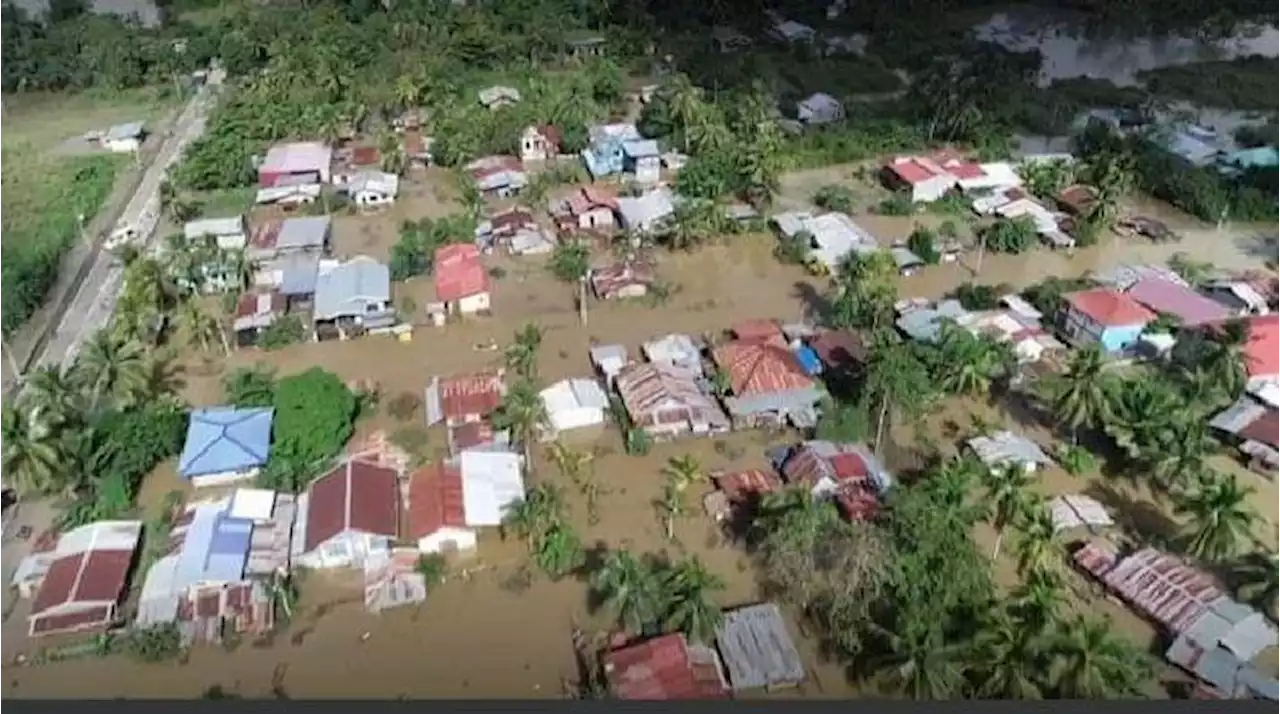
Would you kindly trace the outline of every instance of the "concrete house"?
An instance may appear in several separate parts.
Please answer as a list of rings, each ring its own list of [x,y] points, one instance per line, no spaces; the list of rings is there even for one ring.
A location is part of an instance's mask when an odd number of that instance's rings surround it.
[[[183,234],[187,241],[192,243],[204,240],[212,240],[219,249],[228,250],[238,250],[246,248],[248,240],[248,233],[243,215],[223,218],[208,218],[184,223]]]
[[[186,440],[178,462],[178,474],[197,487],[220,485],[255,478],[267,461],[270,449],[273,408],[241,408],[222,406],[193,410],[190,415]]]
[[[1108,354],[1118,354],[1130,349],[1138,342],[1147,324],[1156,319],[1155,314],[1124,293],[1108,288],[1100,288],[1064,295],[1065,306],[1062,317],[1063,330],[1071,341],[1077,344],[1098,343]]]
[[[366,170],[354,174],[342,188],[343,192],[356,204],[363,207],[372,207],[388,205],[394,202],[398,195],[400,180],[397,175],[380,171]]]
[[[467,524],[462,476],[459,465],[441,462],[422,467],[410,477],[407,510],[406,537],[415,542],[420,553],[425,554],[475,551],[479,534]]]
[[[845,110],[841,103],[829,94],[818,92],[797,103],[797,119],[807,125],[822,125],[842,121],[845,117]]]
[[[447,311],[465,315],[486,312],[491,309],[489,277],[481,261],[478,248],[472,244],[450,244],[437,249],[434,261],[434,273],[437,299],[444,304]]]
[[[673,438],[686,434],[706,435],[727,432],[730,427],[729,419],[712,397],[700,388],[693,373],[666,363],[657,362],[632,364],[622,368],[615,378],[615,385],[632,424],[657,439]]]
[[[144,122],[139,121],[113,126],[102,136],[100,140],[102,147],[113,153],[135,153],[140,150],[141,146],[145,139]]]
[[[345,324],[369,329],[392,326],[397,320],[392,306],[389,267],[367,256],[357,256],[351,260],[328,267],[322,267],[316,279],[313,319],[317,324],[332,323],[342,329]]]
[[[559,154],[562,141],[561,133],[556,127],[548,125],[527,127],[521,134],[520,143],[520,157],[523,162],[536,161],[544,161]]]
[[[617,224],[616,212],[618,207],[618,197],[613,193],[605,189],[589,186],[582,186],[565,199],[551,202],[550,211],[557,220],[557,225],[564,233],[571,233],[577,230],[597,231],[613,229]]]
[[[299,499],[299,520],[295,532],[294,562],[303,567],[316,568],[362,567],[371,553],[389,550],[399,531],[400,499],[399,474],[395,469],[378,466],[360,460],[351,460],[338,466],[313,482]]]
[[[659,181],[661,168],[661,152],[657,141],[648,139],[625,141],[623,145],[624,171],[630,172],[637,182],[644,184],[654,184]]]
[[[712,350],[716,364],[728,377],[731,393],[723,400],[735,423],[747,426],[774,425],[789,421],[801,428],[814,425],[817,418],[816,408],[824,394],[787,346],[779,342],[733,341]]]
[[[331,182],[331,169],[333,153],[330,147],[320,142],[295,142],[282,144],[271,147],[257,169],[259,187],[267,188],[283,185],[312,184],[326,184]]]
[[[609,402],[608,397],[599,384],[594,379],[572,378],[556,382],[539,393],[544,404],[553,435],[560,432],[605,424]]]
[[[585,164],[592,177],[598,179],[603,177],[622,173],[626,167],[626,158],[624,146],[627,142],[637,142],[643,140],[635,125],[630,123],[616,123],[592,127],[589,131],[588,146],[582,153]]]
[[[54,548],[46,570],[34,596],[28,616],[28,635],[33,637],[107,628],[116,617],[118,604],[126,593],[129,576],[142,533],[142,523],[138,521],[100,521],[79,527],[62,534]]]

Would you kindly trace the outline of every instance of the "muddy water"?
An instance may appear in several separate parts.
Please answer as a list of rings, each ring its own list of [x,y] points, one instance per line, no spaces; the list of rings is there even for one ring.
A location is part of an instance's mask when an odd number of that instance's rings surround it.
[[[1227,59],[1254,54],[1276,57],[1279,39],[1275,25],[1256,28],[1216,42],[1208,43],[1190,37],[1090,39],[1083,36],[1068,18],[1038,8],[997,13],[974,29],[980,39],[997,42],[1013,50],[1037,49],[1043,54],[1042,81],[1047,84],[1057,79],[1089,77],[1109,80],[1119,85],[1136,85],[1136,74],[1140,71],[1207,60]]]
[[[359,603],[359,584],[348,574],[314,574],[303,584],[303,599],[295,624],[269,647],[243,645],[232,654],[212,647],[195,651],[186,665],[142,666],[123,659],[80,661],[30,668],[6,668],[6,696],[196,696],[214,684],[244,696],[336,697],[340,696],[559,697],[562,679],[576,677],[569,639],[572,627],[602,628],[609,624],[589,607],[585,584],[575,580],[518,584],[527,559],[522,547],[486,533],[475,558],[455,565],[451,580],[434,592],[425,605],[372,616]],[[675,291],[664,306],[592,303],[587,326],[579,325],[570,287],[553,280],[538,258],[490,260],[506,274],[494,284],[494,315],[439,329],[420,326],[410,344],[374,337],[352,342],[298,345],[275,353],[239,352],[222,364],[188,359],[185,395],[193,404],[217,404],[224,370],[263,360],[287,374],[319,364],[347,379],[377,379],[386,402],[405,392],[417,396],[432,376],[474,370],[497,361],[496,353],[474,349],[492,341],[503,345],[523,322],[536,321],[546,329],[539,367],[544,380],[591,374],[585,351],[592,340],[623,343],[635,352],[642,340],[671,331],[705,333],[749,317],[797,318],[813,307],[825,283],[774,261],[768,236],[735,237],[692,254],[662,257],[659,274]],[[754,574],[740,551],[721,543],[692,496],[689,515],[677,523],[675,544],[664,541],[652,503],[660,495],[663,463],[672,456],[693,453],[708,469],[765,465],[764,449],[788,436],[742,433],[718,441],[694,440],[659,446],[645,459],[624,456],[616,432],[574,437],[575,445],[595,450],[594,472],[603,487],[597,523],[590,522],[584,500],[569,483],[573,523],[588,544],[699,557],[728,584],[719,602],[728,606],[757,600]],[[1048,274],[1078,274],[1111,261],[1164,258],[1174,250],[1120,240],[1067,258],[1039,250],[1021,257],[988,257],[983,266],[983,281],[1025,284]],[[336,252],[386,256],[401,219],[443,210],[430,189],[408,202],[396,214],[339,218],[335,230]],[[859,695],[837,666],[821,660],[812,641],[799,639],[812,678],[803,695],[847,697]],[[941,217],[892,218],[869,215],[865,209],[883,196],[867,183],[856,183],[863,205],[857,218],[887,243],[905,238],[915,221],[936,225]],[[902,282],[902,294],[938,296],[971,277],[962,266],[937,266]],[[850,180],[851,166],[788,176],[781,203],[801,206],[819,185]],[[1197,232],[1180,247],[1201,259],[1257,264],[1246,255],[1230,256],[1232,242]],[[970,403],[956,403],[924,427],[932,441],[947,440],[946,418],[965,424],[975,409],[991,422],[1010,418]],[[1082,600],[1082,607],[1113,614],[1118,628],[1142,644],[1152,637],[1150,627],[1121,608]],[[149,477],[140,500],[149,512],[180,484],[169,465]],[[1096,482],[1051,471],[1040,482],[1046,493],[1087,489]],[[361,428],[421,428],[421,410],[401,421],[383,411]],[[5,623],[5,660],[23,647],[21,611]],[[422,305],[432,297],[431,281],[421,278],[396,288]],[[1273,486],[1259,490],[1258,502],[1274,523],[1277,495]],[[541,458],[530,480],[561,479]],[[427,452],[442,448],[441,435],[432,433]],[[990,534],[980,528],[976,536],[981,547],[989,547]],[[1002,561],[997,576],[1009,583],[1010,565]],[[894,439],[909,444],[915,437],[904,431]]]

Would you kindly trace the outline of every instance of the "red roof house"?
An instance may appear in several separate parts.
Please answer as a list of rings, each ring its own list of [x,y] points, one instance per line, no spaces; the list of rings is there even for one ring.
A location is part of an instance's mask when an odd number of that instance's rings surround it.
[[[302,566],[315,568],[361,566],[369,552],[387,548],[399,533],[400,502],[399,475],[396,469],[357,460],[348,460],[314,481],[300,500],[300,509],[305,515],[301,522],[301,533],[295,532],[295,538],[303,543],[302,552],[297,560]]]
[[[1148,278],[1135,283],[1127,292],[1128,296],[1140,304],[1157,313],[1168,314],[1178,318],[1184,326],[1194,326],[1224,319],[1229,316],[1228,309],[1218,302],[1203,295],[1191,288],[1171,281],[1157,278]]]
[[[51,563],[34,597],[28,617],[29,636],[37,636],[106,628],[115,617],[117,605],[124,593],[136,550],[141,539],[142,525],[140,521],[101,521],[76,528],[63,534],[54,549]]]
[[[1157,315],[1126,294],[1111,288],[1098,288],[1064,295],[1065,305],[1063,324],[1065,333],[1077,344],[1098,343],[1107,353],[1117,353],[1132,347],[1138,341],[1146,325],[1156,319]]]
[[[497,409],[506,393],[501,370],[434,379],[426,391],[426,412],[428,426],[443,422],[452,427],[463,424],[481,421]]]
[[[1252,317],[1245,320],[1248,331],[1248,337],[1243,349],[1246,370],[1250,378],[1273,378],[1280,374],[1280,315],[1272,314],[1263,316]]]
[[[489,283],[488,274],[480,260],[479,249],[473,244],[453,244],[443,246],[436,251],[434,265],[437,299],[446,304],[446,309],[465,314],[486,311],[490,308]]]
[[[789,418],[800,427],[816,419],[815,406],[821,399],[822,393],[791,351],[786,347],[775,342],[735,341],[724,344],[713,351],[714,361],[727,376],[732,395],[724,400],[729,413],[737,420],[752,424],[759,423],[778,423]]]
[[[616,649],[605,654],[603,658],[604,671],[614,697],[626,700],[687,700],[728,698],[729,688],[722,672],[718,654],[710,647],[689,644],[683,634],[666,635]]]
[[[416,541],[421,553],[439,553],[472,550],[476,547],[476,532],[467,527],[461,470],[455,465],[440,463],[421,468],[410,477],[406,536]]]
[[[827,495],[834,499],[846,516],[853,520],[861,520],[873,516],[879,507],[879,497],[891,487],[892,477],[875,456],[863,445],[814,440],[801,444],[784,463],[781,470],[788,483],[801,485],[809,489],[816,495]]]

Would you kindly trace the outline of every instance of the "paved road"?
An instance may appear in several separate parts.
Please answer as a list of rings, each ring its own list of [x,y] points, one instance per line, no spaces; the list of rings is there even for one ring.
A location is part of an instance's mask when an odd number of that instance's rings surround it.
[[[207,116],[215,101],[217,89],[223,79],[223,72],[211,72],[207,83],[188,104],[170,129],[158,153],[146,171],[138,188],[121,214],[116,227],[131,226],[136,232],[136,240],[143,249],[152,244],[160,212],[159,189],[169,168],[179,160],[185,147],[203,133]],[[69,365],[89,336],[107,324],[120,295],[123,279],[122,270],[111,251],[101,250],[93,259],[93,263],[57,327],[44,347],[36,363]]]

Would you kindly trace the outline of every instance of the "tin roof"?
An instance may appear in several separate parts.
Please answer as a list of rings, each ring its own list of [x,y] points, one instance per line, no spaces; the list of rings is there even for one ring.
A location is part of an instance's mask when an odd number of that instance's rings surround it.
[[[458,467],[438,462],[419,469],[410,478],[406,536],[413,539],[419,539],[433,534],[446,527],[466,528],[466,518],[461,471]]]
[[[785,347],[773,344],[735,341],[725,344],[714,350],[715,360],[728,374],[733,394],[738,397],[812,388],[814,381],[806,374],[793,353]]]
[[[31,609],[32,618],[47,612],[54,614],[64,608],[101,603],[114,605],[124,590],[135,552],[141,537],[142,525],[140,521],[99,521],[69,531],[60,538],[54,553],[54,558],[32,602]]]
[[[1224,306],[1186,286],[1156,278],[1141,280],[1130,288],[1127,293],[1133,300],[1158,313],[1165,313],[1177,317],[1184,325],[1193,326],[1227,318],[1229,313]]]
[[[1149,323],[1157,316],[1128,295],[1109,288],[1099,288],[1067,294],[1063,297],[1076,310],[1105,327],[1121,327]]]
[[[454,244],[440,247],[435,253],[434,268],[437,298],[446,303],[487,292],[489,288],[488,274],[480,260],[478,248],[473,244]]]
[[[260,466],[266,463],[269,454],[273,416],[272,408],[240,408],[223,406],[198,409],[191,412],[184,448],[179,458],[179,473],[188,478],[196,476],[234,471]]]
[[[313,482],[307,489],[308,501],[305,530],[305,551],[312,551],[330,539],[348,530],[389,537],[397,537],[399,516],[399,491],[397,471],[356,460],[348,460]]]
[[[615,697],[628,700],[678,700],[727,698],[728,692],[720,671],[719,659],[714,650],[703,647],[690,647],[682,634],[670,634],[614,650],[603,656],[605,673]]]

